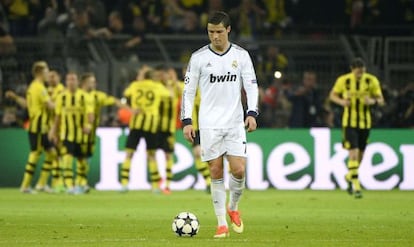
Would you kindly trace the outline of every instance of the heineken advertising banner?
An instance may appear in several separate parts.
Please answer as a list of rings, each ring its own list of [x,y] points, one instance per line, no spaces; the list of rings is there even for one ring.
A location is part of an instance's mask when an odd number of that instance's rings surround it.
[[[342,148],[341,141],[341,133],[339,129],[316,128],[312,129],[289,130],[285,129],[264,129],[248,134],[248,156],[246,174],[246,186],[253,190],[262,190],[270,188],[289,190],[313,189],[320,190],[344,189],[346,185],[344,177],[347,171],[346,167],[347,151]],[[361,183],[366,189],[379,190],[399,189],[404,190],[414,190],[414,130],[394,130],[372,129],[370,138],[360,170],[360,177]],[[120,165],[125,157],[123,149],[128,129],[117,128],[101,128],[96,132],[99,138],[96,144],[96,152],[90,161],[91,167],[89,177],[90,184],[99,190],[117,190],[121,188],[119,176]],[[26,131],[17,129],[0,129],[0,187],[18,187],[21,181],[29,149]],[[172,190],[183,190],[191,188],[203,189],[205,185],[203,179],[196,171],[192,154],[191,145],[184,140],[181,132],[178,132],[175,148],[175,163],[173,167],[174,180],[171,185]],[[129,188],[141,190],[151,189],[148,179],[145,148],[145,142],[141,141],[132,162]],[[161,175],[165,177],[165,159],[162,151],[157,151],[157,158]],[[41,170],[39,165],[37,173]],[[225,179],[229,179],[227,173]]]

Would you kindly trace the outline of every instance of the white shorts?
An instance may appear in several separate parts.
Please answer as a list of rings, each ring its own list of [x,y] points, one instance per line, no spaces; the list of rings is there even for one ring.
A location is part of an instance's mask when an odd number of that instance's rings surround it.
[[[224,154],[234,156],[247,157],[247,150],[246,135],[245,130],[243,125],[230,129],[200,129],[200,136],[201,158],[202,161],[209,161],[218,158]]]

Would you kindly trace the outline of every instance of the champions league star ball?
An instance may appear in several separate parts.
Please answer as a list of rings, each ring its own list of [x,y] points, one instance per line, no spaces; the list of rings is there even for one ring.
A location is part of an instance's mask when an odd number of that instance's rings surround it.
[[[195,236],[198,232],[200,227],[199,222],[197,218],[193,213],[187,212],[180,212],[174,219],[172,225],[172,229],[174,233],[181,237],[191,237]]]

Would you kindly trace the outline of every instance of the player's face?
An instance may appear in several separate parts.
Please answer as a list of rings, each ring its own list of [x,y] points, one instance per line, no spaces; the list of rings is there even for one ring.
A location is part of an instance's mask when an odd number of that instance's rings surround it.
[[[303,75],[303,84],[307,87],[314,87],[316,84],[316,74],[312,73],[306,72]]]
[[[230,26],[226,28],[224,27],[222,23],[216,25],[209,23],[208,22],[207,29],[209,38],[211,43],[213,47],[214,48],[220,51],[224,50],[227,46],[228,42],[228,35],[230,31]]]
[[[66,75],[66,85],[69,90],[74,91],[78,86],[78,79],[76,74],[71,73]]]
[[[42,72],[41,76],[44,81],[46,81],[48,79],[49,69],[48,67],[47,67],[43,69]]]
[[[59,83],[60,79],[59,74],[54,71],[50,71],[48,75],[48,80],[47,80],[49,85],[51,86],[55,86]]]
[[[359,80],[362,76],[365,73],[366,69],[365,67],[361,67],[359,68],[352,68],[352,72],[357,80]]]
[[[96,77],[92,76],[88,78],[87,81],[88,89],[91,90],[95,90],[96,88]]]

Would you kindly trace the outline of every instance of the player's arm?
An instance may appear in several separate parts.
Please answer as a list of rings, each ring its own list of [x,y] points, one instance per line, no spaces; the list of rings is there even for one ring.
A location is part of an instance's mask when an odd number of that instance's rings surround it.
[[[370,92],[371,96],[369,96],[365,97],[365,103],[369,105],[378,105],[382,106],[386,103],[385,102],[380,85],[380,84],[377,78],[375,77],[374,76],[372,84],[372,88]]]
[[[341,94],[343,89],[342,84],[342,79],[340,78],[338,78],[334,86],[330,92],[329,97],[330,101],[331,101],[334,103],[343,107],[349,106],[350,104],[350,103],[349,99],[343,98],[342,99]]]
[[[57,143],[58,139],[58,131],[60,128],[61,121],[62,107],[62,97],[60,96],[58,96],[56,100],[55,115],[54,121],[52,126],[48,134],[48,138],[56,143]]]
[[[192,115],[195,97],[199,81],[199,76],[200,72],[198,64],[198,60],[193,55],[188,66],[184,81],[184,87],[182,95],[181,112],[181,116],[180,118],[182,122],[183,128],[183,132],[184,136],[188,141],[193,142],[195,137],[195,131],[192,125]]]
[[[250,56],[246,51],[245,55],[245,59],[243,59],[244,63],[242,65],[242,71],[241,75],[244,89],[246,93],[247,103],[247,116],[245,122],[246,127],[248,132],[254,131],[257,127],[256,118],[258,115],[258,108],[259,92],[257,82],[253,65]]]
[[[134,109],[133,105],[132,104],[132,87],[130,86],[124,90],[123,96],[120,101],[120,106],[123,106],[120,108],[125,108],[130,111],[133,115],[136,115],[140,113],[141,112],[140,109],[136,108]]]
[[[10,99],[16,102],[19,106],[23,108],[27,108],[27,102],[25,98],[18,95],[13,91],[12,90],[8,90],[7,92],[6,90],[5,97],[8,99]]]
[[[119,99],[104,92],[99,92],[100,94],[99,98],[100,102],[100,105],[105,106],[112,106],[114,105],[118,108],[129,108],[129,107],[126,103],[126,101],[124,101],[121,99]]]
[[[85,112],[87,120],[83,128],[83,132],[86,134],[90,134],[93,128],[94,120],[95,120],[94,105],[93,98],[88,95],[86,97]]]
[[[50,110],[54,110],[55,108],[55,104],[52,100],[48,92],[46,87],[42,85],[41,87],[38,87],[36,91],[39,95],[37,95],[41,100],[46,107]]]

